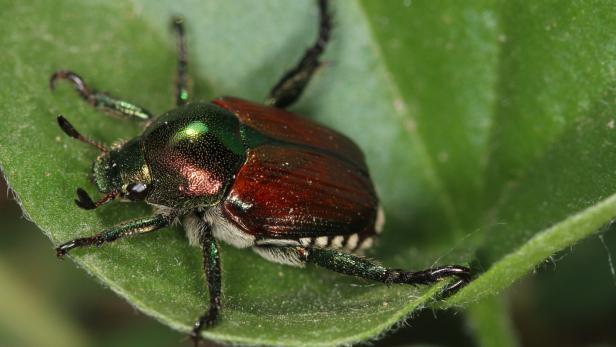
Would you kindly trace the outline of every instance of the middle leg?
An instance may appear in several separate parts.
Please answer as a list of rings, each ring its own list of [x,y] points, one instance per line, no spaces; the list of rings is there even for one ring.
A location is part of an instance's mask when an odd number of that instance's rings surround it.
[[[201,225],[200,236],[200,243],[203,251],[204,269],[205,275],[207,282],[210,302],[208,310],[195,323],[190,336],[195,346],[198,346],[201,337],[201,333],[203,329],[210,327],[215,324],[218,320],[221,308],[221,269],[219,251],[217,243],[212,233],[211,226],[205,223]]]
[[[330,37],[332,26],[331,16],[328,10],[328,0],[318,0],[319,12],[320,19],[319,22],[319,31],[318,38],[312,46],[308,48],[301,59],[295,67],[285,73],[276,85],[272,89],[265,103],[280,108],[286,108],[295,102],[301,95],[313,75],[321,64],[319,58],[323,52]]]
[[[181,17],[176,17],[172,19],[172,27],[175,31],[177,35],[177,47],[178,53],[176,89],[176,105],[181,106],[187,103],[189,99],[187,69],[188,62],[186,48],[186,44],[184,24],[184,19]]]

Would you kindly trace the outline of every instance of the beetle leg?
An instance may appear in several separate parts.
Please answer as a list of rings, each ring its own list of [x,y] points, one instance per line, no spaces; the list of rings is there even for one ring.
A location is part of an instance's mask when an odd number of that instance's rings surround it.
[[[93,106],[106,112],[115,115],[119,115],[130,119],[144,121],[152,118],[152,114],[144,108],[128,102],[116,99],[108,94],[91,89],[79,75],[69,70],[59,70],[52,74],[49,81],[50,89],[54,90],[57,80],[62,79],[70,81],[73,85],[75,89],[84,100]]]
[[[189,98],[188,88],[187,65],[186,41],[185,39],[184,20],[182,17],[174,17],[172,20],[172,27],[177,35],[177,43],[178,57],[176,87],[176,105],[179,106],[186,104]]]
[[[215,324],[218,320],[221,307],[221,270],[219,252],[217,242],[213,236],[211,228],[209,224],[202,224],[204,225],[200,240],[203,251],[204,263],[203,263],[205,275],[207,280],[210,303],[209,307],[206,313],[201,316],[195,323],[190,336],[195,346],[198,346],[201,336],[201,332],[204,328],[208,328]]]
[[[456,265],[448,265],[416,272],[385,268],[366,259],[358,256],[330,249],[308,248],[301,247],[297,249],[304,261],[315,264],[340,273],[363,278],[384,283],[395,283],[417,285],[434,283],[440,280],[451,277],[455,278],[455,281],[445,288],[443,293],[446,295],[451,295],[469,282],[471,278],[469,269],[465,267]]]
[[[299,97],[315,72],[321,64],[319,58],[323,52],[330,37],[332,26],[331,15],[328,10],[328,0],[318,0],[319,14],[319,32],[318,37],[314,44],[308,48],[301,59],[294,68],[286,72],[276,85],[272,89],[266,101],[266,104],[282,108],[286,108],[295,102]]]
[[[86,246],[100,246],[106,243],[111,242],[124,237],[151,232],[162,228],[169,225],[173,218],[168,216],[160,215],[156,215],[154,216],[135,220],[116,226],[90,237],[78,238],[62,244],[56,248],[57,256],[61,258],[73,249]]]

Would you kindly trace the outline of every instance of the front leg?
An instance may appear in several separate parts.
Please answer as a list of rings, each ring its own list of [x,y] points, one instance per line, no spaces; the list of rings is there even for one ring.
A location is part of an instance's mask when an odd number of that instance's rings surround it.
[[[210,224],[203,224],[201,233],[200,242],[203,252],[204,261],[203,265],[208,287],[210,302],[208,310],[197,320],[192,330],[191,337],[195,346],[198,346],[201,337],[201,333],[203,329],[213,326],[218,320],[221,307],[221,269],[218,245],[212,233]]]
[[[90,237],[78,238],[60,245],[56,249],[57,256],[61,258],[73,249],[90,245],[100,246],[106,243],[111,242],[124,237],[151,232],[162,228],[169,225],[173,219],[173,217],[161,215],[156,215],[154,216],[135,220],[116,226]]]
[[[128,119],[143,121],[147,121],[153,117],[151,113],[144,108],[129,102],[117,99],[106,93],[100,92],[89,87],[83,79],[77,74],[69,70],[59,70],[52,74],[49,81],[50,89],[54,90],[57,80],[66,80],[72,83],[75,89],[83,100],[87,102],[94,107],[110,114],[122,116]]]

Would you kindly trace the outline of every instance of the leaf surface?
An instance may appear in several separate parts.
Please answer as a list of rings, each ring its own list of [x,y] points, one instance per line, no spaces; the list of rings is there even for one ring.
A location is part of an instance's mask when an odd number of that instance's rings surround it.
[[[324,58],[326,62],[293,110],[350,135],[364,150],[388,218],[382,240],[370,255],[388,266],[422,269],[435,264],[471,263],[479,278],[440,307],[458,306],[500,292],[556,252],[595,232],[616,215],[614,157],[616,16],[608,1],[522,2],[388,1],[335,1],[336,30]],[[72,203],[76,186],[95,192],[88,176],[96,151],[63,135],[53,119],[60,112],[84,134],[108,143],[140,134],[139,125],[99,115],[63,84],[53,95],[47,88],[49,74],[65,67],[80,73],[92,86],[142,105],[158,115],[173,107],[175,46],[168,19],[174,14],[185,15],[194,100],[207,100],[222,94],[262,101],[273,84],[296,61],[316,35],[316,9],[313,2],[285,1],[190,2],[82,2],[64,0],[53,2],[16,3],[4,6],[0,18],[9,31],[0,37],[4,53],[0,57],[0,97],[3,120],[0,124],[0,163],[26,214],[57,244],[148,213],[147,205],[112,203],[93,212],[80,210]],[[222,246],[224,319],[205,336],[221,341],[250,344],[303,345],[330,345],[370,339],[415,311],[429,305],[438,287],[383,286],[309,267],[302,270],[269,263],[250,251]],[[189,247],[181,230],[171,229],[97,248],[75,251],[73,259],[136,307],[176,329],[188,330],[207,302],[199,249]]]

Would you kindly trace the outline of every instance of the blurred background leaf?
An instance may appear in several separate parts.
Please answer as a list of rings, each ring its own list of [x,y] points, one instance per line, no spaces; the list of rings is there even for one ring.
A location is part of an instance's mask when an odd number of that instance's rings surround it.
[[[86,345],[85,338],[77,328],[71,325],[69,320],[62,316],[65,312],[44,301],[26,285],[21,282],[9,267],[0,260],[0,296],[4,300],[0,300],[0,313],[0,326],[4,328],[7,335],[6,340],[23,341],[32,346],[62,346],[73,347]]]
[[[386,233],[373,255],[387,265],[417,269],[437,264],[473,261],[473,269],[487,274],[443,306],[465,304],[499,292],[549,257],[558,264],[555,272],[517,287],[513,296],[514,329],[498,324],[500,335],[487,323],[507,322],[508,310],[492,297],[471,306],[468,317],[471,334],[463,329],[465,322],[453,312],[440,312],[438,322],[417,310],[429,304],[429,288],[385,287],[311,268],[300,270],[267,263],[250,252],[223,247],[225,310],[223,323],[207,333],[215,339],[242,343],[327,344],[362,340],[376,335],[414,310],[413,328],[380,342],[391,345],[412,343],[467,345],[514,339],[519,330],[521,345],[569,344],[588,333],[598,343],[613,340],[611,329],[567,330],[569,339],[553,333],[575,321],[560,313],[538,320],[532,309],[573,312],[601,322],[615,314],[613,277],[607,264],[616,241],[607,227],[602,243],[593,237],[571,251],[563,251],[614,217],[614,119],[615,14],[609,1],[474,2],[406,1],[335,1],[336,32],[325,58],[329,63],[318,75],[294,110],[344,131],[364,149],[387,214]],[[25,211],[55,243],[94,232],[125,219],[147,213],[146,206],[109,205],[95,212],[79,211],[72,203],[75,186],[92,189],[87,176],[95,151],[63,137],[52,118],[61,112],[87,135],[109,142],[139,134],[138,126],[103,117],[79,100],[66,85],[52,96],[46,86],[50,72],[68,67],[82,74],[92,85],[141,104],[158,114],[172,106],[175,46],[167,24],[172,13],[186,15],[195,100],[206,100],[225,93],[260,101],[316,34],[314,2],[175,2],[80,2],[65,0],[56,2],[5,3],[0,19],[6,29],[0,39],[4,52],[0,57],[0,97],[4,118],[0,125],[0,162]],[[76,252],[74,260],[140,309],[177,329],[186,330],[202,310],[205,299],[199,252],[188,247],[180,231],[169,230],[94,250]],[[180,335],[139,322],[113,336],[106,335],[103,344],[171,345],[179,341]],[[35,272],[54,274],[42,269],[71,267],[52,263],[51,247],[42,246],[41,252],[24,251],[42,259]],[[60,283],[72,288],[84,278],[76,275]],[[101,341],[80,332],[74,343]],[[55,299],[40,308],[80,301]],[[595,305],[572,305],[571,295]],[[8,241],[22,236],[13,231],[5,233]],[[83,321],[99,313],[86,310]],[[65,330],[81,324],[68,321]]]

